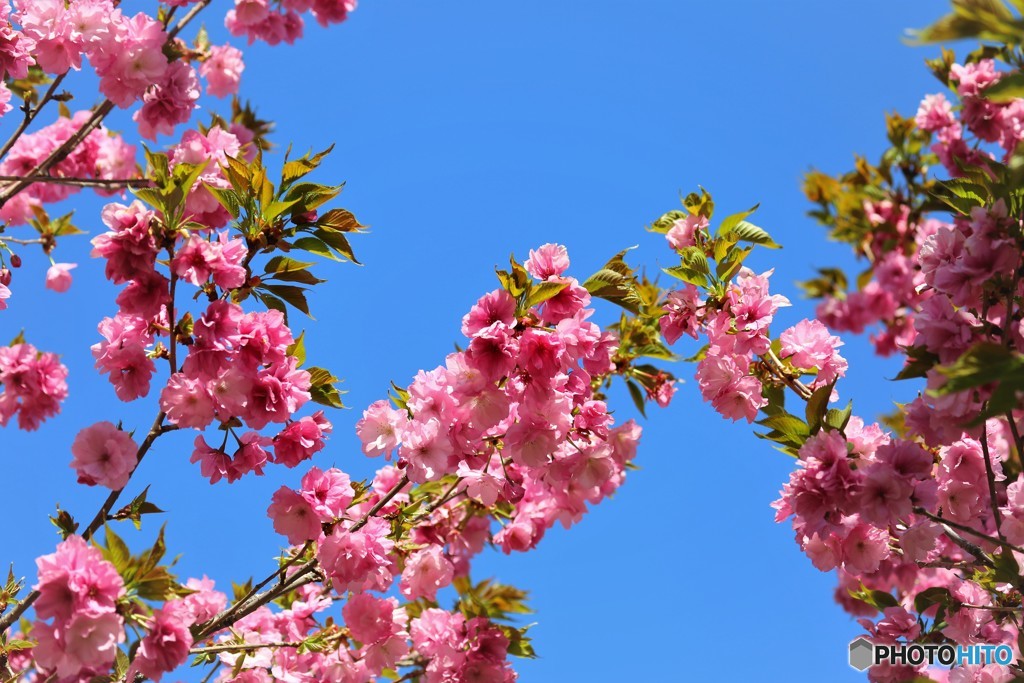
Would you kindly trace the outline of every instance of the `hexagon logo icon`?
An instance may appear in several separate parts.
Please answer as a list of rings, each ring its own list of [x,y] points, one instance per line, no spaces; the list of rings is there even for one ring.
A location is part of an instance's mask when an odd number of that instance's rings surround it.
[[[859,671],[863,671],[872,665],[874,657],[874,645],[864,637],[859,637],[849,644],[849,663],[851,667]]]

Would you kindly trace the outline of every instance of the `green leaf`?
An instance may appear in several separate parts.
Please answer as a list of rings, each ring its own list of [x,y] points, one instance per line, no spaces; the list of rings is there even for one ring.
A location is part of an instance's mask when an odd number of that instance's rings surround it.
[[[946,377],[945,385],[930,391],[935,395],[944,395],[996,382],[1011,383],[1019,385],[1024,381],[1024,357],[1000,345],[988,342],[975,345],[950,365],[937,367],[938,372]]]
[[[546,281],[534,284],[529,288],[525,306],[527,309],[532,308],[541,304],[556,296],[568,287],[568,282]]]
[[[827,411],[823,419],[823,425],[835,430],[842,432],[846,427],[852,415],[852,401],[850,401],[845,408],[841,410],[832,408]]]
[[[896,375],[895,380],[901,380],[926,377],[928,371],[937,365],[939,360],[938,356],[928,351],[925,347],[920,346],[908,347],[906,351],[907,358],[907,362],[901,371]]]
[[[717,232],[718,237],[726,237],[745,219],[754,213],[758,208],[760,204],[756,204],[751,209],[743,212],[736,213],[726,217],[721,223]]]
[[[306,350],[304,342],[304,330],[286,350],[287,355],[291,356],[296,358],[300,367],[306,362]]]
[[[663,234],[669,231],[677,220],[685,219],[688,215],[685,211],[673,210],[664,214],[647,228],[648,231]]]
[[[238,194],[235,190],[216,187],[208,183],[202,183],[208,192],[224,207],[235,220],[239,218],[241,211],[241,202]]]
[[[675,266],[661,269],[667,274],[684,282],[703,288],[708,286],[708,279],[706,275],[692,268],[681,266]]]
[[[973,208],[984,206],[987,202],[988,193],[987,189],[980,185],[967,179],[959,178],[935,183],[930,193],[934,197],[963,215],[968,216]]]
[[[1002,103],[1009,102],[1015,99],[1024,98],[1024,73],[1018,72],[1005,74],[997,82],[985,89],[983,93],[983,97],[988,100],[993,102]]]
[[[305,295],[308,290],[294,285],[272,284],[265,284],[261,286],[286,302],[312,318]]]
[[[643,302],[638,293],[636,276],[632,268],[625,262],[624,258],[627,253],[637,247],[633,246],[621,251],[614,256],[598,271],[583,283],[583,287],[592,295],[609,301],[633,313],[638,313]]]
[[[128,504],[110,516],[110,520],[131,520],[136,529],[141,529],[141,517],[146,514],[155,514],[164,512],[160,508],[147,500],[149,486],[148,486]]]
[[[626,382],[630,395],[635,405],[642,416],[646,417],[645,406],[645,397],[643,389],[634,381],[628,378]]]
[[[778,414],[762,419],[756,423],[787,435],[806,438],[810,433],[810,429],[807,423],[797,417],[790,414]]]
[[[105,547],[101,548],[104,558],[112,564],[116,568],[119,573],[123,574],[130,564],[132,556],[128,547],[125,543],[109,526],[105,525]]]
[[[357,232],[365,228],[350,211],[340,208],[336,208],[328,211],[318,218],[315,224],[320,227],[328,230],[344,232]]]
[[[355,258],[354,252],[347,238],[339,232],[325,229],[316,229],[313,234],[323,242],[355,264],[361,265],[359,261]]]
[[[919,592],[914,599],[914,610],[919,613],[923,612],[931,606],[937,604],[950,605],[952,597],[948,588],[944,587],[932,587]]]
[[[316,367],[310,367],[308,369],[311,384],[310,393],[313,401],[322,405],[339,409],[345,407],[340,397],[341,392],[334,386],[338,378],[324,368]]]
[[[330,248],[330,247],[321,240],[315,237],[307,236],[295,240],[292,246],[296,249],[300,249],[339,262],[343,261]]]
[[[816,389],[808,400],[806,407],[806,420],[812,434],[818,431],[827,412],[830,399],[836,382],[834,381]]]
[[[739,241],[747,242],[774,249],[782,248],[770,236],[767,231],[755,225],[744,220],[740,220],[731,230],[729,234],[730,237]]]
[[[703,187],[699,187],[699,193],[690,193],[683,198],[683,205],[689,211],[691,215],[702,215],[710,220],[713,214],[714,208],[714,203],[711,196]]]

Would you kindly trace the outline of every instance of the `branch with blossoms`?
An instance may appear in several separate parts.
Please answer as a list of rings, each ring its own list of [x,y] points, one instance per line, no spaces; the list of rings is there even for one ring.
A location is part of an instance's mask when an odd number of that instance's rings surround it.
[[[695,355],[700,392],[724,417],[758,424],[769,431],[756,434],[797,459],[797,467],[775,505],[778,522],[791,518],[798,543],[818,570],[839,572],[838,602],[861,618],[881,613],[881,620],[860,619],[874,642],[985,643],[1016,645],[1022,585],[1015,504],[1019,482],[1006,486],[1013,446],[1008,426],[983,386],[1002,374],[977,375],[976,351],[1001,339],[1003,325],[992,325],[967,354],[935,371],[946,380],[941,395],[958,395],[978,417],[970,427],[959,413],[943,417],[948,430],[960,429],[950,441],[939,441],[909,414],[895,435],[852,415],[852,405],[830,408],[848,365],[837,350],[843,344],[818,320],[803,320],[774,338],[769,331],[776,311],[790,302],[769,292],[769,273],[757,275],[738,266],[751,250],[742,243],[776,247],[766,232],[748,222],[749,212],[728,216],[712,232],[713,200],[704,192],[686,197],[685,212],[669,212],[652,225],[678,254],[681,264],[664,270],[685,283],[667,295],[659,323],[669,343],[686,335],[708,341]],[[871,680],[903,681],[940,673],[913,666],[879,665],[870,669]],[[1004,280],[990,273],[977,291],[993,297],[987,305],[979,298],[977,316],[1006,300]],[[1019,221],[1007,222],[998,206],[994,212],[974,211],[972,218],[1005,235],[1020,234]],[[1010,680],[1024,671],[1020,660],[1008,667],[989,662],[984,670],[996,680]],[[913,318],[917,330],[935,324],[924,307]],[[805,406],[797,413],[787,407],[785,389],[793,391]],[[946,294],[930,281],[921,299]],[[1012,298],[1016,317],[1019,293]]]
[[[547,245],[497,274],[502,287],[484,296],[462,322],[468,346],[385,401],[370,406],[358,428],[367,455],[399,454],[369,483],[354,483],[342,470],[311,468],[298,490],[281,488],[267,512],[292,546],[270,577],[239,589],[232,604],[204,578],[180,583],[166,564],[163,532],[153,547],[136,556],[109,524],[158,512],[144,495],[112,515],[116,501],[156,438],[171,430],[198,429],[192,459],[211,483],[231,482],[275,464],[293,468],[323,449],[331,427],[323,411],[299,418],[295,415],[309,400],[340,408],[334,375],[322,368],[305,368],[304,343],[287,327],[287,312],[309,312],[308,289],[321,282],[296,252],[355,260],[347,236],[361,227],[345,209],[317,210],[341,190],[307,181],[324,154],[284,162],[278,183],[271,182],[257,150],[248,165],[227,153],[217,168],[174,161],[174,155],[147,154],[147,186],[131,206],[112,204],[103,213],[110,231],[94,239],[95,255],[105,259],[107,276],[122,289],[119,312],[99,325],[103,340],[93,347],[98,366],[124,401],[150,396],[158,359],[167,359],[169,374],[159,393],[159,415],[142,446],[113,423],[99,423],[80,432],[72,449],[80,482],[113,489],[107,502],[82,536],[69,514],[58,521],[66,537],[54,555],[41,558],[38,584],[4,619],[8,627],[31,606],[37,619],[20,625],[19,648],[7,650],[20,669],[60,679],[86,674],[121,681],[140,675],[157,680],[196,654],[196,665],[223,663],[219,680],[261,680],[283,669],[320,679],[330,670],[368,681],[405,662],[431,679],[454,675],[512,676],[506,656],[533,656],[528,637],[511,619],[527,611],[522,590],[491,582],[472,583],[469,562],[489,541],[507,552],[530,550],[556,521],[569,526],[618,487],[635,452],[639,429],[632,421],[615,428],[602,392],[618,374],[663,404],[671,398],[672,375],[637,361],[645,356],[670,357],[651,318],[631,313],[657,308],[657,289],[634,276],[619,254],[584,284],[563,274],[569,263],[564,248]],[[628,312],[606,332],[589,320],[592,293],[621,304]],[[219,233],[209,228],[209,198],[227,217],[231,229]],[[175,284],[194,287],[197,311],[175,296]],[[344,628],[318,614],[343,601]],[[436,594],[451,585],[457,596],[452,610],[441,609]],[[370,594],[388,591],[399,574],[398,591],[407,602]],[[104,524],[104,542],[93,547],[85,543]],[[58,595],[70,596],[71,606],[52,607]],[[260,303],[268,310],[245,312],[246,302]],[[271,424],[281,431],[271,438],[260,432]],[[96,603],[84,612],[77,601]]]

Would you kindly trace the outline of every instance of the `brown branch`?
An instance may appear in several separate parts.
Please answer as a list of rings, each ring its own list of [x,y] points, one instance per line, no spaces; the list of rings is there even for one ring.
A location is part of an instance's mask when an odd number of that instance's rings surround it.
[[[209,620],[192,627],[194,639],[199,642],[277,598],[300,586],[317,580],[318,560],[314,558],[304,564],[286,581],[268,590],[237,602]],[[368,520],[375,515],[384,507],[410,482],[407,474],[355,523],[349,528],[350,532],[357,531],[367,524]],[[265,585],[279,574],[277,570],[261,584]]]
[[[32,122],[33,122],[45,105],[55,96],[57,87],[62,83],[68,72],[66,72],[55,78],[39,103],[34,107],[30,107],[26,101],[25,106],[25,115],[18,127],[0,149],[0,159],[7,155],[10,150]]]
[[[52,152],[23,177],[4,188],[0,195],[0,208],[14,196],[32,184],[33,181],[24,178],[46,175],[49,169],[64,159],[94,130],[99,126],[102,121],[112,110],[115,105],[108,98],[97,107],[83,125],[62,144]]]
[[[163,425],[165,414],[161,411],[157,416],[151,429],[140,446],[135,466],[129,476],[129,480],[137,470],[140,463],[155,441],[160,435],[178,429],[173,425]],[[82,534],[84,540],[89,540],[108,519],[110,513],[124,489],[122,488],[111,492]],[[0,618],[0,634],[5,631],[37,600],[40,595],[38,591],[33,590],[10,612]]]
[[[998,537],[1005,542],[1005,537],[1001,529],[1001,515],[998,504],[997,498],[995,476],[991,461],[991,456],[988,444],[987,420],[983,424],[983,428],[981,444],[984,458],[987,482],[989,493],[990,502]]]
[[[35,183],[49,183],[80,187],[145,187],[152,186],[152,181],[143,178],[129,179],[101,179],[53,176],[49,175],[20,175],[16,176],[6,175],[0,175],[0,182],[13,182],[25,180]]]
[[[114,104],[111,100],[106,99],[94,109],[92,114],[76,132],[28,173],[25,177],[42,176],[47,175],[47,171],[65,158],[94,130],[98,127],[103,120],[114,108]],[[211,0],[199,0],[168,34],[167,44],[172,43],[175,38],[195,17],[201,11],[210,4]],[[23,178],[3,188],[0,192],[0,208],[4,205],[14,196],[33,183]]]
[[[810,399],[813,394],[813,390],[788,372],[781,361],[770,348],[762,357],[766,366],[773,375],[788,386],[801,398],[806,401]]]
[[[8,242],[25,246],[27,245],[42,244],[46,241],[41,238],[23,239],[4,236],[0,235],[0,242]]]

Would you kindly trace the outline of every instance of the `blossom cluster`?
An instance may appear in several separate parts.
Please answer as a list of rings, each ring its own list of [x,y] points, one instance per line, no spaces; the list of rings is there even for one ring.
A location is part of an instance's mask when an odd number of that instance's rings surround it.
[[[0,347],[0,386],[4,390],[0,394],[0,425],[5,426],[15,417],[20,428],[31,431],[37,429],[41,423],[59,412],[61,402],[67,397],[68,391],[67,381],[68,371],[55,354],[39,351],[29,343],[17,342],[9,346]]]

